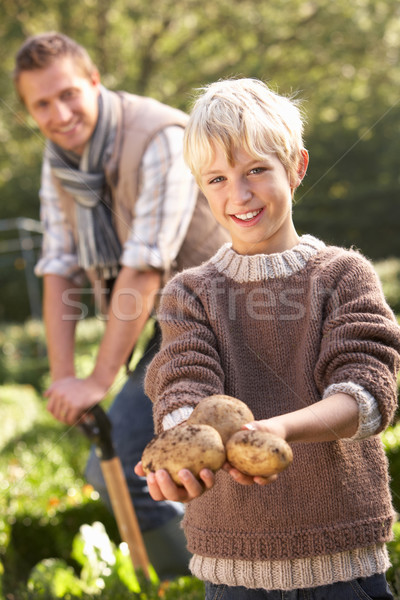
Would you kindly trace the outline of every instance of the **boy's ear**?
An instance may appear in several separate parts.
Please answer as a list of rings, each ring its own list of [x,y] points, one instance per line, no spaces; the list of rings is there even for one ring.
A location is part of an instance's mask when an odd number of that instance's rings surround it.
[[[309,161],[309,155],[307,150],[303,148],[300,153],[300,157],[297,169],[297,176],[293,186],[292,186],[294,189],[298,187],[302,181],[306,173],[308,167]]]

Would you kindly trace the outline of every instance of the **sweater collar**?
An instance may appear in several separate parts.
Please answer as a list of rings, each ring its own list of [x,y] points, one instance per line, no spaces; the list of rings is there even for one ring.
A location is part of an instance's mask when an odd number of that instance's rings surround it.
[[[211,261],[215,266],[218,272],[240,283],[287,277],[299,271],[305,267],[309,259],[325,247],[325,243],[310,235],[303,235],[300,239],[299,244],[292,248],[281,253],[271,254],[241,255],[236,253],[232,248],[232,243],[225,243],[214,256]]]

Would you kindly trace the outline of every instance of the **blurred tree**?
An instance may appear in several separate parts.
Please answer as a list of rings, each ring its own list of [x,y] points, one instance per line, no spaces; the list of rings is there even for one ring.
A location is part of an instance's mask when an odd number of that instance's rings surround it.
[[[395,230],[400,210],[399,194],[400,188],[397,147],[400,125],[399,85],[400,7],[398,0],[335,0],[272,0],[265,2],[258,0],[162,0],[150,4],[145,0],[56,0],[50,4],[47,0],[3,0],[0,28],[0,186],[2,199],[0,218],[20,215],[38,217],[39,205],[37,197],[43,141],[33,122],[27,118],[13,91],[11,74],[15,52],[27,35],[50,29],[61,30],[86,46],[97,64],[107,87],[151,96],[189,111],[194,89],[221,77],[234,76],[260,77],[282,93],[298,93],[307,114],[306,143],[311,155],[309,173],[297,195],[295,221],[300,231],[307,231],[335,243],[357,246],[372,259],[400,256],[400,238]]]

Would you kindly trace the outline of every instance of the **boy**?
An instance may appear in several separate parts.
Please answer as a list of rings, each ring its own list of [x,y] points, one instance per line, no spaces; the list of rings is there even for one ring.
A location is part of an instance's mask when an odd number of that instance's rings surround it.
[[[228,229],[232,239],[207,263],[176,276],[165,288],[159,314],[163,337],[162,347],[147,371],[146,390],[153,403],[157,432],[185,421],[201,398],[217,393],[235,396],[248,404],[256,419],[244,427],[276,433],[292,444],[294,459],[290,469],[269,478],[247,477],[228,464],[215,475],[204,468],[199,483],[186,468],[180,472],[183,487],[177,487],[163,469],[147,476],[151,497],[189,502],[184,521],[193,574],[206,582],[206,599],[309,599],[392,598],[384,576],[389,564],[385,543],[390,539],[394,515],[389,491],[386,459],[378,434],[391,422],[397,402],[396,376],[399,368],[400,332],[371,264],[357,252],[328,246],[310,235],[298,236],[292,220],[292,196],[306,173],[309,158],[302,141],[302,118],[295,102],[278,95],[258,80],[243,79],[218,82],[207,87],[195,104],[185,135],[185,159],[202,189],[218,222]],[[143,475],[140,463],[135,470]]]

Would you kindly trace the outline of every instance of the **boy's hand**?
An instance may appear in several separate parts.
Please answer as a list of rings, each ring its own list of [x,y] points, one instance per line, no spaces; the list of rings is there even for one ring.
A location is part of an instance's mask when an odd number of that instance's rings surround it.
[[[280,416],[272,418],[263,420],[255,421],[245,424],[241,429],[248,430],[257,430],[273,434],[281,438],[286,440],[287,432],[280,420]]]
[[[162,469],[147,475],[147,480],[150,496],[157,501],[166,500],[182,502],[183,503],[188,502],[199,496],[214,485],[215,477],[212,471],[208,469],[204,469],[199,473],[203,483],[198,481],[189,470],[183,469],[179,472],[179,476],[182,482],[182,487],[176,485],[166,470]],[[135,473],[139,476],[145,476],[141,461],[134,468]]]
[[[342,438],[351,438],[356,434],[359,424],[359,409],[357,401],[351,396],[342,392],[338,392],[315,403],[298,410],[273,417],[265,420],[255,421],[246,424],[241,428],[265,431],[279,436],[289,443],[298,442],[318,442],[335,441]]]
[[[277,473],[268,477],[252,476],[246,475],[235,468],[227,461],[223,466],[224,470],[229,473],[232,478],[238,483],[242,485],[251,485],[256,484],[261,485],[265,485],[275,482],[278,476]],[[243,426],[242,429],[266,431],[284,438],[285,432],[279,425],[279,423],[270,423],[271,420],[262,420],[260,421],[254,421]]]
[[[276,474],[272,475],[268,477],[250,476],[244,474],[237,469],[233,467],[230,463],[226,462],[223,467],[224,470],[228,472],[233,479],[238,483],[242,485],[251,485],[255,484],[262,485],[266,485],[272,483],[277,479],[278,475]]]

